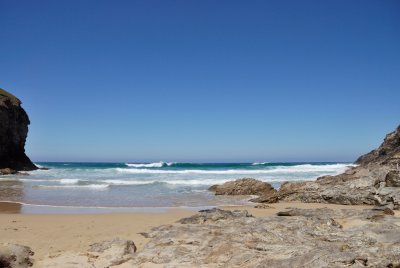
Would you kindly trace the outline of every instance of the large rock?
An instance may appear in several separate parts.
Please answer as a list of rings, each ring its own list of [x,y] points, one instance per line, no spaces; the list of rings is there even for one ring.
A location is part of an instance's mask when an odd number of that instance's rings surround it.
[[[28,116],[25,111],[21,106],[21,101],[11,94],[0,88],[0,169],[9,168],[15,170],[23,170],[25,171],[38,169],[37,168],[26,155],[24,147],[28,132],[28,126],[30,123]]]
[[[270,203],[281,201],[292,201],[314,203],[331,203],[349,205],[391,205],[395,209],[400,209],[400,178],[399,173],[400,167],[398,167],[399,160],[398,156],[400,151],[400,131],[398,127],[397,130],[387,135],[381,146],[377,149],[368,154],[361,157],[356,161],[360,166],[352,167],[344,173],[336,176],[324,176],[319,178],[315,181],[299,182],[289,182],[282,184],[278,192],[272,195],[262,195],[258,198],[251,200],[255,202]]]
[[[0,245],[0,268],[25,268],[33,266],[33,261],[31,258],[34,254],[29,247],[16,244],[5,243]]]
[[[382,211],[368,210],[296,209],[281,212],[279,216],[273,216],[261,218],[249,217],[247,212],[232,214],[215,209],[201,212],[190,219],[216,218],[220,220],[211,221],[195,220],[184,220],[172,225],[165,225],[154,228],[145,235],[151,239],[128,263],[133,267],[308,267],[359,267],[363,266],[374,267],[399,267],[400,263],[400,221],[398,217],[387,215]]]
[[[116,239],[92,244],[87,252],[63,252],[56,256],[50,256],[39,262],[38,267],[92,268],[97,267],[167,267],[201,267],[205,268],[218,267],[302,267],[306,268],[327,267],[400,267],[400,219],[389,208],[363,209],[331,209],[325,208],[311,209],[288,208],[274,216],[258,218],[253,217],[246,211],[232,211],[217,209],[203,210],[193,216],[182,219],[174,224],[162,225],[142,234],[149,239],[144,248],[137,252],[134,243],[128,240]]]
[[[209,188],[210,191],[214,191],[216,195],[266,195],[275,193],[276,191],[270,184],[251,178],[244,178],[233,181],[229,181],[221,185],[214,185]]]
[[[369,166],[367,167],[358,167],[353,169],[354,175],[342,174],[335,176],[327,176],[321,177],[314,181],[298,183],[294,182],[284,184],[274,196],[275,200],[289,202],[293,201],[311,203],[330,203],[348,205],[385,205],[392,204],[396,210],[400,208],[400,188],[393,187],[395,182],[392,175],[388,181],[386,178],[391,170],[384,166]],[[252,201],[265,202],[262,197]]]
[[[388,172],[385,178],[385,182],[387,187],[400,187],[400,171],[398,170],[390,170],[392,171]]]
[[[355,163],[360,165],[379,164],[392,165],[397,167],[400,163],[400,125],[396,130],[386,135],[383,143],[376,149],[367,154],[364,155],[358,158]]]

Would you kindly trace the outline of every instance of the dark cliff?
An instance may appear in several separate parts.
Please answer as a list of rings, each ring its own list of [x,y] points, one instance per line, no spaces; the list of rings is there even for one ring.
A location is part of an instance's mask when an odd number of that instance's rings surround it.
[[[35,170],[37,168],[26,155],[24,147],[28,132],[28,126],[30,123],[28,115],[21,106],[21,101],[10,93],[0,88],[0,169],[7,168],[21,171]]]
[[[392,165],[396,165],[400,164],[400,125],[396,130],[386,135],[383,143],[376,149],[367,154],[364,155],[358,158],[355,163],[361,165],[375,164]]]

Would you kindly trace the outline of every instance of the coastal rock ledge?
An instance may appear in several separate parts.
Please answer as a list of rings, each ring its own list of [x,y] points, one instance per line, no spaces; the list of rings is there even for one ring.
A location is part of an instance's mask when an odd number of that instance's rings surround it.
[[[251,201],[265,203],[274,203],[280,201],[288,202],[293,201],[309,203],[330,203],[348,205],[369,205],[386,206],[393,209],[400,209],[400,126],[396,130],[388,134],[379,148],[361,157],[354,163],[358,166],[352,166],[345,173],[335,176],[324,176],[319,178],[315,181],[295,182],[287,182],[282,184],[279,190],[273,195],[263,195]]]
[[[26,155],[24,147],[28,132],[28,126],[30,123],[28,115],[21,106],[21,101],[10,93],[0,88],[0,175],[6,173],[10,173],[10,169],[17,171],[24,171],[35,170],[37,168]],[[6,172],[1,172],[4,168]]]
[[[324,176],[320,177],[314,181],[292,182],[284,182],[277,192],[269,183],[247,178],[233,181],[229,181],[221,185],[213,185],[208,189],[218,195],[258,195],[258,197],[250,200],[250,201],[263,204],[283,202],[324,203],[340,204],[345,205],[368,205],[385,206],[391,209],[400,210],[400,125],[396,130],[386,135],[382,144],[376,149],[360,157],[356,160],[355,165],[349,165],[349,169],[345,173],[334,176]]]
[[[100,267],[126,268],[131,267],[200,267],[204,268],[225,267],[259,268],[270,267],[302,267],[306,268],[355,267],[400,267],[400,218],[390,209],[381,210],[373,209],[341,209],[319,208],[313,209],[287,208],[274,215],[263,217],[255,217],[245,210],[223,210],[216,208],[200,211],[196,214],[182,219],[175,223],[155,227],[141,234],[149,241],[138,251],[133,241],[117,238],[92,244],[87,250],[82,252],[66,251],[37,260],[31,259],[32,253],[28,247],[8,244],[2,254],[0,244],[0,258],[6,266],[0,267],[27,268],[33,263],[35,267],[47,268],[62,267],[87,268]]]

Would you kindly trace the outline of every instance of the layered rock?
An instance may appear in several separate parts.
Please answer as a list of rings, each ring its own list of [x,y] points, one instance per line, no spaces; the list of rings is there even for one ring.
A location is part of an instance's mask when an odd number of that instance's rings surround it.
[[[210,191],[214,191],[216,195],[267,195],[275,193],[276,191],[270,184],[251,178],[244,178],[233,181],[229,181],[221,185],[214,185],[209,188]]]
[[[232,212],[216,209],[202,211],[198,214],[182,220],[176,224],[156,227],[145,235],[152,239],[128,263],[133,267],[286,267],[357,267],[361,266],[378,267],[398,267],[400,263],[400,221],[398,217],[386,214],[382,211],[365,210],[297,209],[282,212],[277,216],[258,218],[251,217],[247,212]]]
[[[134,257],[134,254],[137,250],[133,241],[119,238],[100,242],[92,244],[88,250],[84,253],[70,252],[65,252],[56,256],[50,256],[39,262],[38,267],[48,268],[61,267],[91,268],[92,267],[120,267],[125,264]],[[128,268],[132,266],[124,266]]]
[[[245,210],[228,211],[215,208],[201,211],[194,215],[180,220],[174,224],[163,225],[141,234],[150,240],[141,250],[136,252],[135,244],[131,240],[117,239],[92,244],[86,252],[63,252],[43,259],[34,264],[40,267],[167,267],[274,267],[303,267],[307,268],[320,267],[400,267],[400,218],[389,209],[330,209],[326,208],[310,209],[288,208],[274,216],[255,218]],[[0,262],[3,255],[8,262],[17,259],[24,263],[32,263],[30,258],[32,254],[28,248],[22,247],[22,257],[14,258],[12,254],[20,252],[14,249],[2,255],[0,246]],[[0,266],[1,267],[28,267],[26,266]]]
[[[28,126],[30,123],[29,118],[25,111],[21,106],[21,101],[11,94],[0,88],[0,169],[4,169],[7,168],[19,171],[20,169],[25,171],[37,169],[37,168],[26,155],[24,147],[28,132]]]
[[[400,163],[400,125],[396,130],[386,135],[383,143],[376,149],[367,154],[364,155],[358,158],[355,163],[363,166],[372,164],[375,165],[379,164],[380,165],[391,165],[397,168]]]

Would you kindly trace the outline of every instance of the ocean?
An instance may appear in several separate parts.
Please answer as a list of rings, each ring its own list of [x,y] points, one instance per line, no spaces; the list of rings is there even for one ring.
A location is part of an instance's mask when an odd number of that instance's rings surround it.
[[[40,162],[36,164],[40,167],[46,167],[50,170],[39,170],[28,172],[30,176],[4,176],[0,178],[0,201],[11,201],[26,204],[50,206],[102,208],[158,208],[181,207],[204,207],[220,205],[239,205],[248,203],[248,200],[242,197],[236,197],[216,196],[207,190],[209,186],[245,177],[252,178],[271,183],[273,187],[279,188],[283,181],[299,181],[312,180],[323,175],[335,175],[343,172],[352,164],[348,163],[330,163],[324,162],[314,163],[267,163],[169,163],[164,162],[148,163],[68,163]]]

